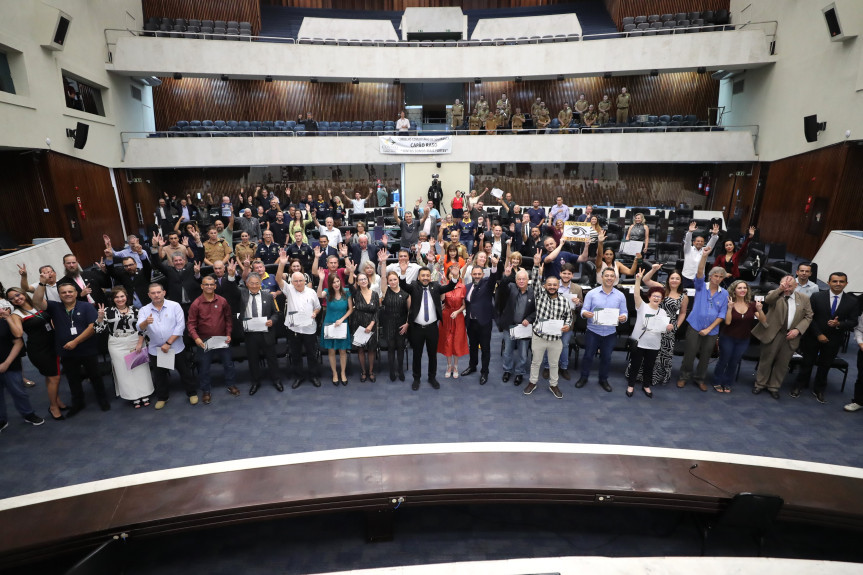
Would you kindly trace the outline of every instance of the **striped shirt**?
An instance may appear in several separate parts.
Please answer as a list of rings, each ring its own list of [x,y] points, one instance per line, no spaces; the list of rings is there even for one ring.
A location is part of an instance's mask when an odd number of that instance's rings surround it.
[[[563,320],[565,325],[572,327],[572,316],[570,304],[566,298],[558,294],[554,298],[550,297],[539,278],[537,272],[537,266],[531,270],[531,279],[535,296],[536,316],[533,331],[536,336],[549,341],[553,341],[561,339],[562,333],[553,335],[545,334],[540,331],[541,323],[548,320]]]

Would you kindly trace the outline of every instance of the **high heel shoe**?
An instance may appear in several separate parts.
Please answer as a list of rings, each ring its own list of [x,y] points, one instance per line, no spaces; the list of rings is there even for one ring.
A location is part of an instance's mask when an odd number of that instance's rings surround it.
[[[647,388],[643,387],[642,386],[642,390],[645,395],[649,398],[652,399],[653,397],[652,391],[647,390]]]
[[[348,384],[347,378],[346,375],[342,374],[340,381],[342,386],[347,386]]]
[[[446,371],[445,372],[444,378],[450,378],[452,373],[452,369],[451,366],[448,366]]]
[[[340,380],[337,376],[332,382],[334,386],[339,386],[341,381]]]
[[[627,388],[626,392],[625,393],[627,397],[632,397],[634,393],[634,388]]]
[[[54,420],[61,421],[66,419],[66,418],[62,413],[58,416],[56,416],[52,413],[51,413],[49,409],[49,412]]]
[[[366,372],[363,371],[361,374],[360,381],[363,382],[367,381],[368,377]]]
[[[373,383],[376,382],[376,375],[372,372],[371,371],[368,375],[368,380]]]

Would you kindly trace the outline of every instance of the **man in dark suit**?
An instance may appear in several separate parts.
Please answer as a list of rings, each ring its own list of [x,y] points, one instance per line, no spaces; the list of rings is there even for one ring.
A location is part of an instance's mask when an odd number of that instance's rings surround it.
[[[801,390],[808,387],[813,367],[817,365],[813,394],[820,403],[826,403],[824,397],[827,375],[844,339],[845,332],[852,329],[856,326],[859,313],[857,297],[843,292],[848,283],[846,273],[834,272],[828,278],[829,291],[823,291],[812,295],[810,299],[813,315],[812,321],[801,345],[802,362],[801,369],[791,396],[797,398]]]
[[[465,303],[466,309],[466,326],[470,349],[470,358],[468,368],[461,372],[461,376],[467,376],[477,371],[478,358],[480,347],[482,351],[482,364],[480,372],[480,385],[484,385],[488,380],[491,346],[491,336],[494,313],[493,297],[496,284],[501,275],[498,269],[498,258],[491,258],[493,272],[488,277],[484,277],[484,270],[479,266],[473,266],[471,273],[471,280],[466,287]]]
[[[507,261],[503,277],[497,291],[497,297],[503,299],[501,303],[501,312],[498,318],[498,327],[502,334],[504,343],[503,360],[503,382],[508,382],[511,376],[515,374],[514,385],[518,386],[522,383],[524,376],[528,374],[527,358],[531,341],[531,337],[516,339],[512,337],[510,329],[519,324],[526,326],[534,323],[536,316],[535,295],[529,283],[529,273],[523,269],[513,274],[512,263]]]
[[[169,255],[171,266],[163,261],[160,265],[166,281],[166,299],[179,303],[186,314],[188,309],[194,299],[201,295],[200,280],[200,264],[188,262],[185,255],[180,251]]]
[[[65,271],[65,276],[57,281],[58,289],[61,284],[69,283],[76,288],[78,301],[85,301],[95,305],[100,304],[110,305],[104,291],[105,287],[110,285],[106,274],[101,271],[87,270],[82,270],[78,263],[77,257],[72,254],[68,254],[63,257],[63,263]]]
[[[759,394],[766,388],[771,397],[778,400],[780,388],[788,371],[791,358],[800,345],[803,335],[807,330],[812,320],[813,314],[808,296],[795,290],[798,285],[791,275],[782,278],[779,288],[770,292],[766,297],[764,303],[769,306],[766,325],[759,322],[751,332],[762,344],[757,372],[752,394]]]
[[[331,256],[339,256],[338,250],[336,246],[330,246],[328,237],[322,234],[319,239],[319,246],[316,246],[313,251],[318,262],[318,268],[325,268],[327,264],[327,259]]]
[[[428,356],[428,380],[433,389],[439,389],[440,385],[436,379],[438,336],[439,338],[439,323],[442,317],[441,295],[453,290],[457,286],[457,281],[451,281],[445,286],[431,282],[431,270],[425,266],[419,269],[417,281],[408,284],[404,279],[400,279],[400,288],[412,296],[408,319],[410,324],[408,334],[413,352],[413,378],[412,389],[415,391],[419,389],[421,374],[421,361],[423,345]]]
[[[359,267],[363,261],[363,256],[374,264],[376,270],[378,266],[378,251],[382,248],[386,249],[386,245],[381,243],[369,241],[369,237],[365,234],[360,234],[357,239],[357,242],[349,244],[349,251],[352,262]]]
[[[113,279],[115,284],[122,285],[131,296],[133,308],[139,309],[145,305],[151,303],[148,292],[152,274],[151,265],[149,259],[142,260],[142,268],[139,270],[135,261],[132,257],[127,257],[122,259],[122,267],[116,266],[109,266],[105,263],[101,263],[102,270],[110,275]]]
[[[162,235],[166,235],[174,229],[174,225],[178,217],[176,210],[167,202],[165,198],[160,198],[158,207],[157,207],[154,215],[155,223],[162,231]]]
[[[254,395],[258,391],[262,377],[260,363],[261,356],[266,357],[268,374],[275,388],[281,393],[284,389],[278,370],[278,362],[275,352],[275,341],[274,326],[278,318],[278,312],[275,307],[273,298],[269,290],[261,289],[261,277],[252,272],[246,279],[245,284],[240,287],[240,306],[238,311],[242,319],[244,338],[252,380],[249,395]],[[263,327],[260,321],[253,318],[267,318]]]

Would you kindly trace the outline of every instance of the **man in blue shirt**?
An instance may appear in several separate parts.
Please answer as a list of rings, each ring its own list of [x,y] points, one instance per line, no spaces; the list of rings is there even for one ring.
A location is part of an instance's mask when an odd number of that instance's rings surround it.
[[[545,221],[546,213],[544,208],[540,206],[540,200],[533,200],[532,207],[527,210],[527,215],[529,216],[531,224],[534,226],[541,226]]]
[[[702,392],[708,390],[705,380],[711,354],[718,338],[719,326],[726,316],[729,294],[720,284],[727,275],[723,267],[715,267],[710,270],[707,282],[704,278],[707,257],[712,248],[704,246],[694,283],[695,287],[694,303],[691,312],[687,314],[686,321],[689,325],[685,340],[685,350],[677,387],[682,389],[691,377]],[[699,356],[698,366],[693,377],[692,370],[696,354]]]
[[[576,389],[583,387],[587,382],[594,358],[598,349],[601,355],[599,369],[599,384],[607,392],[611,392],[612,388],[608,382],[608,378],[611,356],[615,345],[617,325],[611,325],[598,323],[598,312],[605,309],[614,309],[617,313],[617,324],[626,322],[628,317],[626,301],[624,294],[613,287],[616,275],[613,269],[605,269],[602,274],[602,285],[590,290],[584,300],[581,316],[589,320],[586,333],[585,353],[581,365],[581,376],[575,385]]]
[[[544,252],[543,259],[544,264],[543,273],[543,279],[550,277],[555,277],[559,279],[561,270],[563,264],[570,264],[574,267],[587,260],[588,256],[588,250],[583,250],[582,255],[578,256],[569,252],[562,251],[563,243],[563,238],[557,246],[553,237],[549,236],[543,239]]]
[[[460,235],[459,240],[466,248],[469,255],[472,254],[477,225],[471,218],[469,209],[464,211],[464,212],[462,221],[457,223]]]

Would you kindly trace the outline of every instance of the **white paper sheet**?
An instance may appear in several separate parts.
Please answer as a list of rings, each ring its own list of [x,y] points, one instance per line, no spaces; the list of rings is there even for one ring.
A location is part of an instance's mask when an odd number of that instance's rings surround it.
[[[325,339],[346,339],[348,332],[348,326],[346,323],[342,323],[339,327],[334,324],[332,324],[325,326],[324,331],[324,335]]]
[[[305,327],[314,324],[314,319],[311,314],[301,312],[297,312],[290,315],[291,325],[295,327]]]
[[[365,345],[371,338],[373,331],[366,334],[365,327],[359,327],[353,335],[353,344],[359,346]]]
[[[695,289],[693,288],[686,288],[686,295],[689,297],[694,297],[695,295]]]
[[[568,295],[566,296],[569,300],[569,301],[571,309],[576,309],[581,302],[577,295]],[[579,301],[579,304],[576,304],[576,301]]]
[[[561,335],[562,331],[562,327],[566,324],[563,320],[547,320],[541,323],[541,330],[543,334],[550,335]]]
[[[266,322],[268,321],[266,317],[256,317],[254,318],[249,318],[246,322],[246,331],[253,332],[266,332],[268,328],[267,329]]]
[[[667,329],[668,323],[666,319],[657,315],[649,317],[647,321],[646,330],[652,332],[660,332],[664,333]]]
[[[429,253],[430,249],[430,242],[421,242],[420,245],[420,254],[422,255],[426,255]]]
[[[630,255],[634,256],[641,253],[643,248],[643,242],[639,241],[629,240],[624,243],[622,247],[622,253],[626,255]]]
[[[225,336],[214,336],[205,341],[205,347],[207,351],[211,350],[227,348],[229,345]]]
[[[497,188],[493,188],[491,191],[491,195],[496,198],[501,198],[505,195],[504,194],[503,190]]]
[[[604,308],[594,312],[594,318],[595,322],[594,323],[598,325],[611,326],[617,326],[619,322],[619,317],[620,313],[618,308]]]
[[[164,369],[173,370],[175,365],[175,353],[172,349],[169,352],[165,353],[160,350],[156,355],[157,359],[157,367],[164,368]]]
[[[510,334],[513,339],[522,339],[531,338],[533,334],[533,325],[529,324],[526,326],[519,324],[510,328]]]

